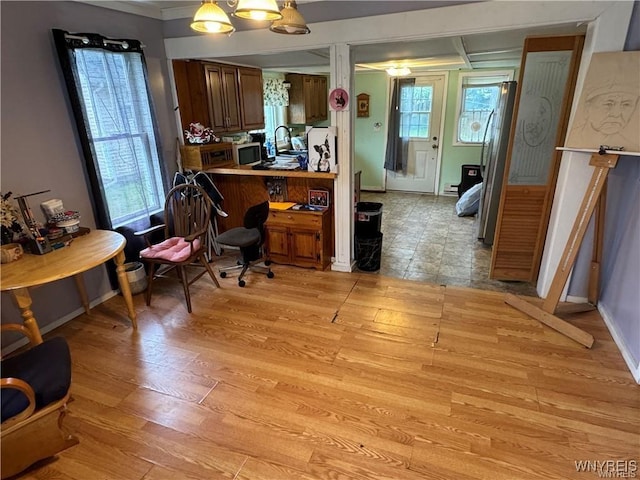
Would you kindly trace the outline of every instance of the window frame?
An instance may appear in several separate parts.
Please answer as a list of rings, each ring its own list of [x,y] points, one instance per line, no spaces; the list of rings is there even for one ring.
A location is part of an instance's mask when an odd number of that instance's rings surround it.
[[[419,83],[419,77],[415,77],[415,83],[411,85],[400,86],[400,102],[399,106],[400,124],[400,133],[402,133],[402,116],[406,113],[401,111],[401,104],[402,88],[416,88],[431,87],[431,99],[430,110],[427,112],[421,112],[413,111],[409,115],[415,114],[419,115],[424,114],[428,116],[426,136],[411,136],[405,137],[411,140],[428,140],[431,136],[431,128],[432,124],[431,119],[433,112],[433,96],[435,92],[435,87],[430,82],[424,83]],[[409,124],[409,131],[411,130],[411,126]]]
[[[455,114],[453,134],[452,145],[457,146],[478,146],[482,144],[482,140],[475,142],[464,142],[459,140],[460,119],[462,112],[464,79],[471,77],[493,77],[502,76],[506,77],[503,81],[512,81],[515,73],[514,70],[484,70],[480,71],[474,71],[460,72],[458,76],[456,107]],[[491,84],[495,82],[487,82],[487,84]]]

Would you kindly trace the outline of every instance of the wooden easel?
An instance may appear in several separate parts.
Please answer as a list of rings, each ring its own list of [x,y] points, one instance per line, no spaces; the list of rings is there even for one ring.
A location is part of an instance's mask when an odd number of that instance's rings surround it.
[[[616,167],[620,155],[619,151],[599,150],[584,150],[560,148],[558,149],[592,153],[589,165],[595,168],[561,258],[546,298],[540,306],[532,303],[531,299],[510,294],[506,295],[505,302],[588,348],[594,344],[593,336],[555,315],[557,313],[576,313],[595,309],[599,287],[599,277],[604,223],[605,189],[607,176],[610,170]],[[596,234],[589,283],[588,303],[583,304],[567,303],[559,304],[559,300],[577,256],[591,218],[596,210]]]

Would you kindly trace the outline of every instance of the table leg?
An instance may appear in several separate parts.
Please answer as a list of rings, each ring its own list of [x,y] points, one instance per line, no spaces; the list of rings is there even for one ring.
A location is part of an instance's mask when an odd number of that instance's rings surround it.
[[[120,251],[114,259],[120,288],[128,310],[128,315],[132,323],[133,328],[137,329],[136,313],[133,305],[133,301],[129,282],[126,274],[124,265],[125,261],[125,255],[123,251]]]
[[[90,306],[88,298],[82,273],[77,273],[74,277],[79,294],[86,314],[90,316]]]
[[[39,344],[43,342],[39,327],[33,315],[31,308],[32,300],[27,288],[21,288],[12,291],[13,296],[21,312],[23,319],[24,326],[30,331],[33,338],[33,341]]]

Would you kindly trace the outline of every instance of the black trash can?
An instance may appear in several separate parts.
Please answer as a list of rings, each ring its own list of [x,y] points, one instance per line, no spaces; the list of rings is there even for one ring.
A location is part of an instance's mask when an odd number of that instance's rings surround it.
[[[376,271],[380,269],[382,248],[382,243],[383,233],[378,232],[373,235],[364,237],[356,236],[355,239],[355,250],[358,269],[365,271]]]
[[[356,207],[355,230],[355,235],[358,237],[374,237],[376,234],[381,232],[381,228],[382,210],[383,204],[375,202],[357,202]]]
[[[458,196],[459,198],[468,190],[475,185],[483,181],[480,165],[462,165],[461,182],[458,186]]]

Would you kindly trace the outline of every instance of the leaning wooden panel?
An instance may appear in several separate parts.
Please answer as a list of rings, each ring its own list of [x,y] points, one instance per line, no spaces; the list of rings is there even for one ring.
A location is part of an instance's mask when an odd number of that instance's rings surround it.
[[[62,425],[66,411],[66,407],[71,395],[67,394],[63,399],[39,411],[28,419],[3,430],[1,436],[0,444],[1,454],[1,478],[4,479],[17,474],[36,462],[53,456],[78,443],[78,439],[66,431]]]

